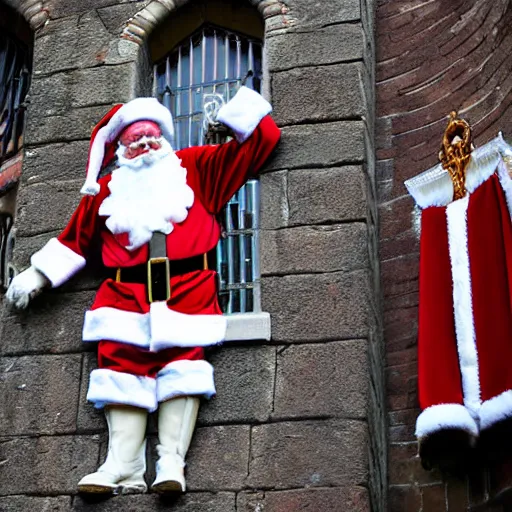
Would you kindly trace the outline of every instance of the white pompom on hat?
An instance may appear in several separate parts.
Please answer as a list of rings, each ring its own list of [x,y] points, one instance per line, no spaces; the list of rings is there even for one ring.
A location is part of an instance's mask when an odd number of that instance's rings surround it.
[[[85,195],[94,195],[98,194],[100,187],[97,181],[101,169],[113,159],[116,149],[115,144],[118,137],[125,128],[137,121],[152,121],[158,124],[162,131],[162,135],[172,144],[174,132],[172,115],[169,110],[154,98],[137,98],[127,103],[114,106],[92,130],[87,169],[86,181],[80,192]]]

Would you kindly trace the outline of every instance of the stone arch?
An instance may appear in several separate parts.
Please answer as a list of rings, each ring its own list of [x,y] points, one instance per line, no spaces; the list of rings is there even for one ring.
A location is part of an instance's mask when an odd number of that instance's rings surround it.
[[[168,16],[179,8],[187,4],[189,0],[153,0],[149,5],[140,11],[132,18],[128,21],[127,25],[123,31],[121,37],[141,45],[145,42],[156,27],[165,20]],[[287,28],[293,24],[293,19],[289,13],[289,8],[284,0],[249,0],[250,3],[257,8],[264,20],[267,32],[274,31]]]
[[[49,11],[48,0],[4,0],[5,4],[7,5],[23,16],[33,30],[40,28],[46,23],[49,18]]]

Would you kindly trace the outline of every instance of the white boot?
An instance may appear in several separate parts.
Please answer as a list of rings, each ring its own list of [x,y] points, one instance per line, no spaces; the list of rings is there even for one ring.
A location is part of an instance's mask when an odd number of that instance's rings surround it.
[[[128,494],[145,492],[147,488],[144,478],[146,467],[146,437],[147,411],[136,407],[120,406],[108,406],[105,411],[109,432],[109,446],[106,461],[96,472],[85,476],[78,484],[78,491],[82,493]]]
[[[194,396],[174,398],[159,405],[158,431],[160,443],[157,447],[159,458],[156,465],[156,478],[151,489],[160,493],[184,492],[186,488],[184,473],[185,459],[192,437],[198,413],[200,399]]]

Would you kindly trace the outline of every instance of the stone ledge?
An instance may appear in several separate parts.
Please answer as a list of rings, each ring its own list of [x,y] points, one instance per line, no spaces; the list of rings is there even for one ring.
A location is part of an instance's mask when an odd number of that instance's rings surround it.
[[[271,327],[270,314],[266,312],[254,312],[252,313],[236,313],[225,316],[227,320],[227,328],[225,341],[234,341],[261,340],[270,341],[271,337]]]

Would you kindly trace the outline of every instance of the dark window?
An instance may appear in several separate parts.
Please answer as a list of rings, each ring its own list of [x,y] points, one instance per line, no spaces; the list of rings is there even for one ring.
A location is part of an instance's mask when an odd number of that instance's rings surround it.
[[[206,138],[203,107],[205,94],[220,94],[226,102],[234,95],[245,78],[248,86],[260,92],[262,65],[262,42],[215,26],[204,26],[180,44],[160,62],[155,67],[155,86],[157,98],[173,113],[175,125],[175,149],[204,144]],[[258,244],[259,182],[251,179],[229,202],[219,219],[223,228],[223,236],[216,250],[216,264],[219,277],[219,296],[222,310],[227,313],[260,311],[259,290],[259,255]],[[214,143],[225,141],[217,138]]]

